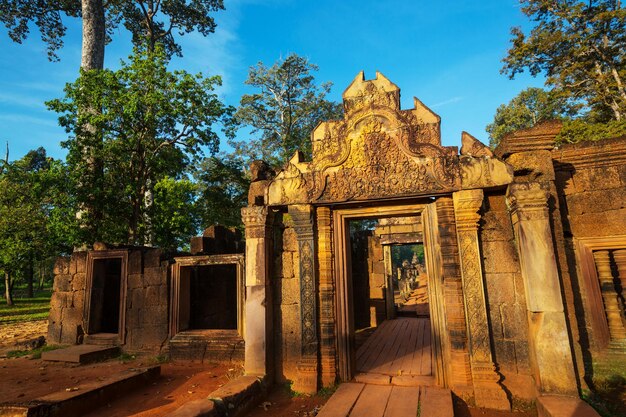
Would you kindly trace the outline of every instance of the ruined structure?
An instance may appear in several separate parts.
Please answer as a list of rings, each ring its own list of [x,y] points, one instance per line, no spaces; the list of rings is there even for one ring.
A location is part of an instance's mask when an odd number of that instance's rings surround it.
[[[370,81],[361,72],[343,94],[344,119],[321,123],[312,134],[314,156],[308,162],[298,152],[275,177],[256,164],[247,207],[241,210],[246,230],[245,372],[280,381],[291,380],[295,391],[312,392],[341,380],[376,378],[378,383],[405,384],[434,384],[445,387],[485,408],[510,409],[512,401],[532,401],[540,396],[553,394],[577,397],[584,380],[585,359],[610,346],[623,346],[623,285],[615,280],[618,269],[623,283],[625,231],[626,141],[622,139],[596,144],[554,147],[558,124],[522,132],[505,139],[495,153],[467,133],[463,133],[461,150],[440,145],[440,118],[416,98],[413,110],[400,109],[400,89],[379,73]],[[411,273],[412,281],[401,282],[390,263],[393,248],[411,244],[420,245],[425,264]],[[400,305],[422,287],[422,307],[409,313]],[[376,342],[361,343],[361,330],[375,327]],[[402,315],[402,330],[385,324]],[[414,284],[419,275],[424,285]],[[411,258],[403,266],[410,270]],[[369,227],[358,226],[366,219]]]
[[[112,247],[97,243],[93,250],[74,252],[70,258],[57,260],[48,331],[48,343],[67,344],[94,344],[106,346],[118,346],[127,352],[169,353],[173,359],[224,361],[243,361],[243,311],[244,307],[242,242],[240,234],[222,227],[211,227],[201,236],[193,238],[191,244],[192,253],[181,256],[166,255],[160,249],[122,246]]]

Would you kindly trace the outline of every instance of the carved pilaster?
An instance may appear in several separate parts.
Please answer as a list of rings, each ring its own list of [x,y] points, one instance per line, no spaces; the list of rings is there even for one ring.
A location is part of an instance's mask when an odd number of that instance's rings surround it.
[[[245,370],[247,374],[264,376],[273,374],[271,365],[272,351],[272,336],[273,332],[271,316],[272,310],[270,284],[270,262],[272,242],[272,216],[267,207],[261,206],[244,207],[241,211],[246,233],[245,284],[246,288],[244,336],[245,344]]]
[[[316,288],[315,269],[315,249],[313,208],[309,205],[292,205],[287,209],[293,220],[298,243],[299,259],[299,264],[301,316],[301,360],[298,364],[298,377],[293,387],[294,391],[314,394],[317,390],[318,366],[317,353],[318,353]]]
[[[507,191],[507,200],[514,228],[516,243],[519,256],[521,273],[524,284],[529,322],[529,333],[528,337],[531,350],[531,366],[535,375],[539,391],[543,393],[570,395],[577,395],[577,385],[573,365],[572,352],[561,293],[561,285],[557,267],[548,210],[549,184],[529,182],[510,184]]]
[[[617,250],[613,251],[613,257],[617,266],[620,281],[621,285],[621,292],[622,304],[626,309],[626,249]]]
[[[480,218],[479,210],[482,204],[483,196],[482,190],[466,190],[453,193],[453,197],[462,277],[467,327],[469,336],[470,358],[476,403],[480,407],[509,410],[510,406],[505,392],[499,384],[500,377],[496,372],[492,357],[492,351],[488,323],[487,310],[481,264],[480,251],[478,239],[478,222]]]
[[[328,207],[320,207],[316,209],[317,229],[319,283],[320,323],[321,373],[323,387],[328,387],[334,385],[337,377],[336,372],[335,323],[333,259],[331,211]]]
[[[611,340],[621,340],[626,339],[626,332],[623,325],[619,306],[618,297],[612,276],[610,258],[608,249],[607,250],[594,251],[593,254],[600,283],[601,292],[604,304],[609,330]]]

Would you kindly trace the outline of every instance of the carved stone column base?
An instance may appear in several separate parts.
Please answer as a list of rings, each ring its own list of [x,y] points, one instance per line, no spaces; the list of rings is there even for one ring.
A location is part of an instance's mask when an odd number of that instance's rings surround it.
[[[489,363],[473,367],[473,378],[475,398],[477,407],[510,411],[510,403],[506,393],[503,388],[498,382],[500,381],[500,375],[497,374],[492,364]]]
[[[335,353],[333,351],[332,356],[330,354],[322,357],[321,362],[322,373],[321,376],[321,381],[322,387],[330,387],[334,385],[337,381],[336,366],[336,362],[334,357]]]
[[[292,386],[292,390],[298,393],[313,394],[318,391],[318,363],[316,358],[309,358],[300,360],[297,366],[297,376]]]

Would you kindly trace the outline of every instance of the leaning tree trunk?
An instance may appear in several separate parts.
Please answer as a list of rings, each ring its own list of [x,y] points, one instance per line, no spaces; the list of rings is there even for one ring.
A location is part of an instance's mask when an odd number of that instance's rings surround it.
[[[7,305],[11,306],[15,303],[13,303],[12,288],[12,282],[10,273],[5,271],[5,297]]]

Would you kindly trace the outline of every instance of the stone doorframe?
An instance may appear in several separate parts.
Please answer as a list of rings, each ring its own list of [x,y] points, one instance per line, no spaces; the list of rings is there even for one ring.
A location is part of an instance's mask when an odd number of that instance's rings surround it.
[[[337,368],[339,380],[348,381],[354,376],[355,369],[354,334],[354,323],[352,311],[351,286],[349,267],[349,255],[348,251],[349,239],[348,221],[366,218],[395,217],[420,214],[424,225],[424,233],[425,259],[429,280],[429,289],[434,294],[442,293],[441,283],[442,279],[440,268],[433,264],[434,260],[440,256],[434,252],[438,243],[428,239],[426,230],[430,227],[423,218],[428,204],[413,204],[411,205],[384,206],[361,208],[349,208],[332,210],[334,230],[333,243],[335,263],[334,267],[335,281],[335,303],[337,350]],[[442,314],[442,300],[437,297],[433,297],[430,301],[431,319],[431,327],[434,359],[433,368],[437,384],[445,386],[446,382],[441,336],[445,334],[445,318]],[[437,234],[430,234],[432,239]]]
[[[120,307],[118,327],[118,343],[121,345],[125,344],[126,333],[125,324],[128,272],[128,264],[129,250],[108,250],[106,251],[88,252],[87,256],[85,288],[85,295],[83,315],[83,328],[86,334],[88,334],[91,317],[91,309],[94,263],[95,260],[111,259],[121,259],[120,301]]]
[[[174,258],[175,262],[172,266],[171,304],[170,311],[170,338],[179,333],[181,282],[181,269],[185,267],[227,265],[236,265],[237,297],[237,331],[240,336],[244,337],[244,308],[245,296],[244,267],[244,254],[221,254],[219,255],[202,255],[179,257]]]

